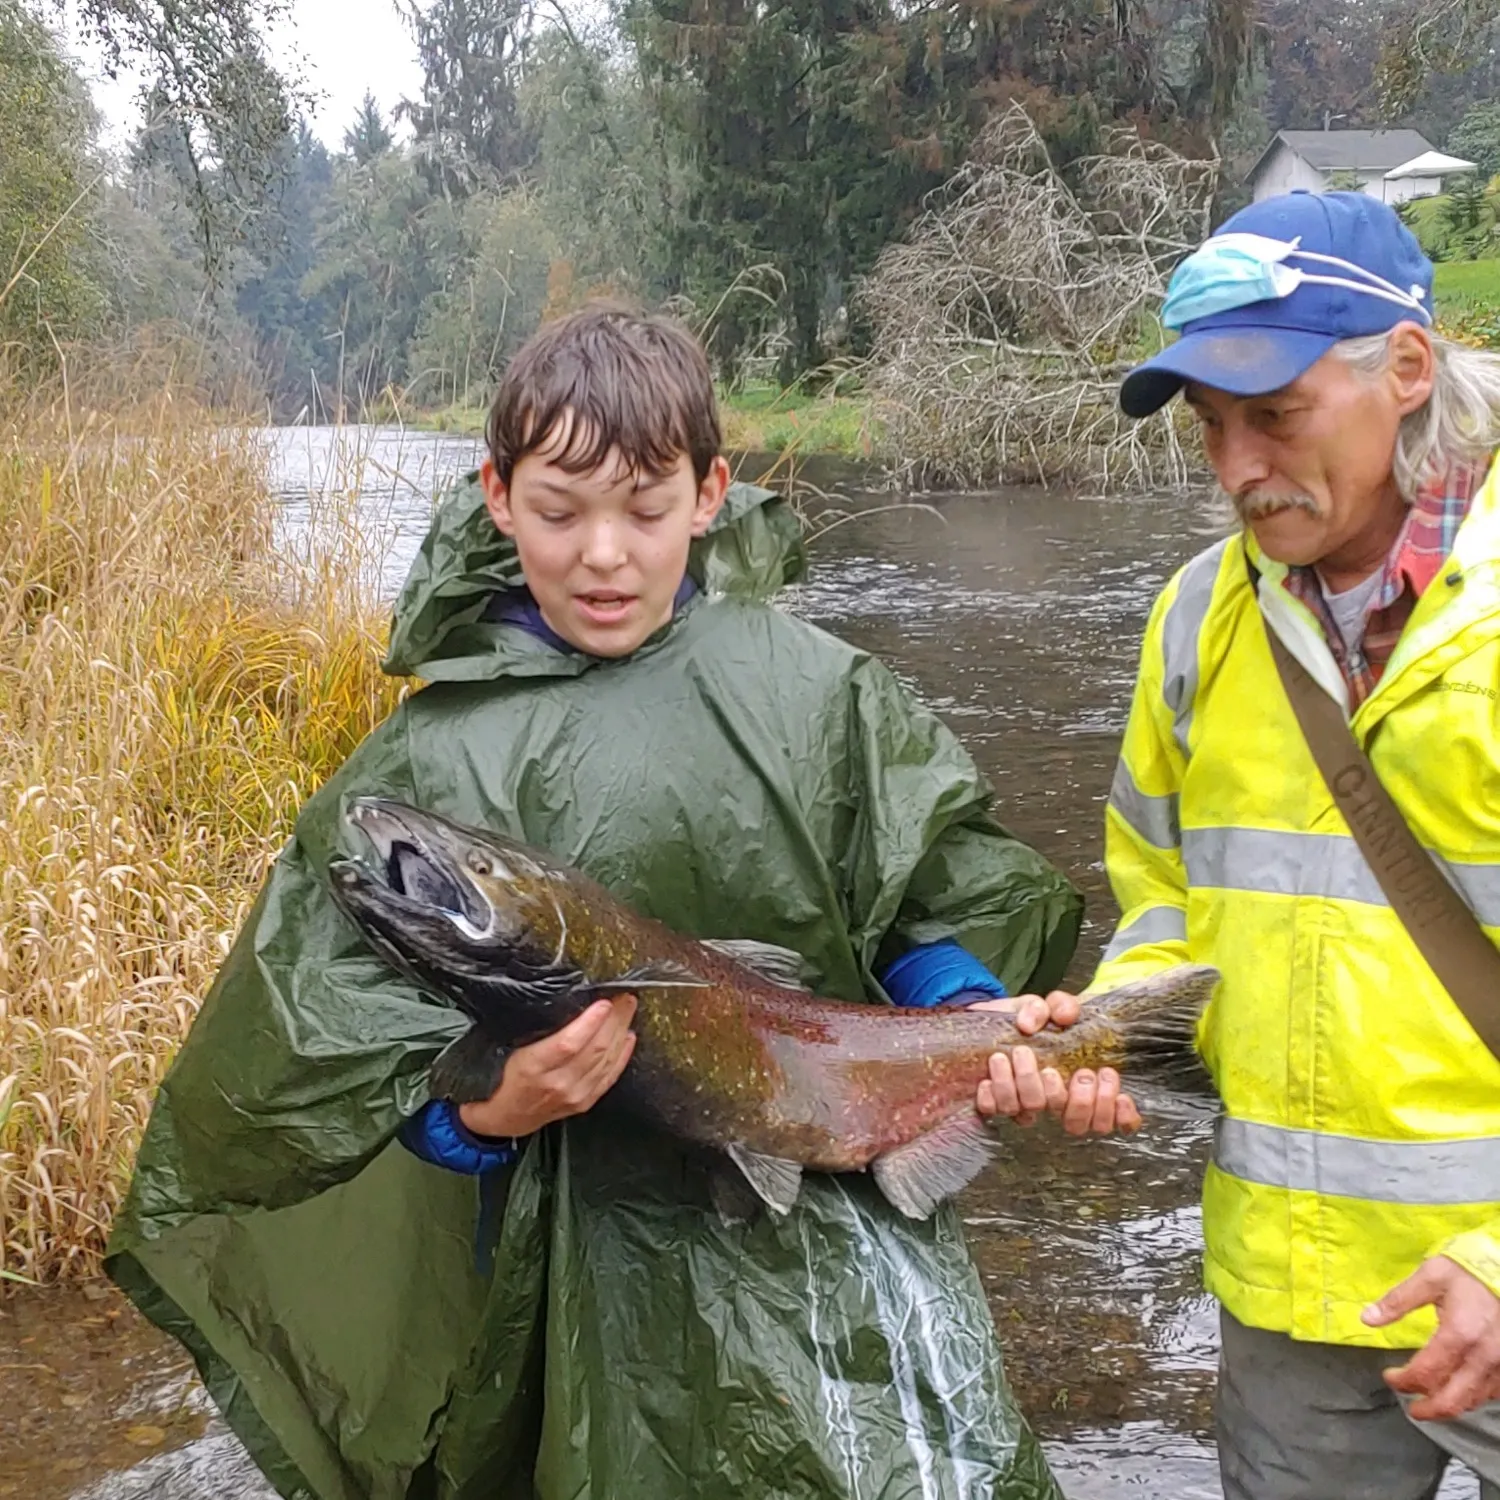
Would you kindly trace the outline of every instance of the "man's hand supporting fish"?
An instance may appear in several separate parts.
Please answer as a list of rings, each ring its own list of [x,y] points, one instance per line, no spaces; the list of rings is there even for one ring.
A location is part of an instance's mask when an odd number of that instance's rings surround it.
[[[1059,1117],[1066,1132],[1073,1135],[1109,1134],[1116,1130],[1132,1132],[1143,1123],[1132,1097],[1121,1092],[1120,1074],[1112,1067],[1076,1071],[1066,1083],[1056,1068],[1040,1067],[1034,1050],[1025,1046],[990,1056],[988,1077],[979,1083],[976,1107],[981,1117],[1006,1116],[1027,1127],[1043,1112]],[[1056,990],[1046,997],[1022,996],[1015,999],[979,1002],[967,1008],[1012,1013],[1019,1033],[1032,1036],[1049,1025],[1064,1030],[1078,1022],[1081,1012],[1078,996]]]

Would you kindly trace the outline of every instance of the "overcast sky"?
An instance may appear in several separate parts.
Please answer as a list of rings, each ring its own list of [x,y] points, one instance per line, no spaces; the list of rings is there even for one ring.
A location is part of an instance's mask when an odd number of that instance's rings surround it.
[[[387,115],[402,96],[416,97],[422,81],[414,42],[391,0],[293,0],[291,23],[269,39],[273,56],[282,67],[299,67],[317,102],[310,121],[317,135],[331,148],[338,148],[367,88],[371,89]],[[106,143],[117,148],[132,135],[141,118],[134,99],[141,80],[137,77],[110,82],[99,72],[99,53],[79,42],[76,27],[70,40],[74,55],[87,76],[104,119]]]

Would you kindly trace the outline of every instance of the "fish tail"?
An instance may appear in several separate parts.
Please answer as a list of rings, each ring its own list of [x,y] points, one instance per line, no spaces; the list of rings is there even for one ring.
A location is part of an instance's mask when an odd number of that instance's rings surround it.
[[[1083,1015],[1102,1029],[1114,1034],[1124,1053],[1123,1069],[1129,1087],[1138,1078],[1175,1087],[1201,1088],[1212,1083],[1196,1047],[1197,1024],[1220,977],[1219,970],[1207,965],[1180,965],[1085,999]]]

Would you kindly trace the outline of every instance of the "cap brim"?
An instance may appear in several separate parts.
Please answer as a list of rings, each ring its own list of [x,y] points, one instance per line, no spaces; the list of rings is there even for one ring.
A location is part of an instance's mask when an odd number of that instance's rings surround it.
[[[1254,328],[1220,328],[1190,332],[1125,376],[1120,389],[1120,404],[1127,417],[1144,418],[1161,408],[1190,381],[1238,396],[1263,395],[1289,385],[1339,342],[1339,337],[1291,329],[1258,327]]]

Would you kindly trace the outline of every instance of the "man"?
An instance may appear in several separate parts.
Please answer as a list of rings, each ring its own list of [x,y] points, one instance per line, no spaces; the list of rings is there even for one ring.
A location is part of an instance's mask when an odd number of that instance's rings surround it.
[[[1492,939],[1500,943],[1500,481],[1489,462],[1500,441],[1500,362],[1433,335],[1431,265],[1392,210],[1361,194],[1294,194],[1241,211],[1176,270],[1162,316],[1181,338],[1124,379],[1121,407],[1143,418],[1181,393],[1200,423],[1208,457],[1242,527],[1186,565],[1154,604],[1107,818],[1107,866],[1124,916],[1093,984],[1100,988],[1187,960],[1215,964],[1224,974],[1200,1038],[1225,1106],[1205,1187],[1206,1283],[1223,1305],[1218,1447],[1228,1500],[1414,1500],[1434,1494],[1451,1454],[1479,1472],[1491,1500],[1500,1492],[1500,1065],[1435,978],[1367,865],[1310,754],[1267,645],[1272,631],[1337,703],[1418,840],[1441,860]]]

